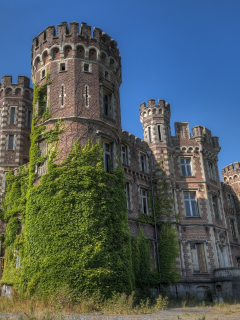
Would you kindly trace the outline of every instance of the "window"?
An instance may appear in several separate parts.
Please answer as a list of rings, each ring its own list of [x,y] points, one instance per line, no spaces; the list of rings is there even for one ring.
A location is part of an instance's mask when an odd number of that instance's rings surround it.
[[[27,126],[30,127],[31,127],[32,119],[32,111],[28,110],[27,117]]]
[[[66,64],[65,63],[61,63],[60,65],[60,69],[61,73],[62,71],[66,71]]]
[[[43,88],[39,93],[39,103],[38,112],[38,116],[42,116],[44,112],[45,113],[47,109],[47,87]]]
[[[104,158],[104,167],[105,171],[109,173],[110,172],[111,156],[111,145],[108,143],[103,142],[103,146]]]
[[[160,142],[162,140],[161,129],[161,125],[159,125],[157,126],[158,134],[158,138]]]
[[[15,122],[15,110],[16,112],[15,107],[11,107],[10,114],[10,124],[14,124]]]
[[[45,70],[42,70],[42,78],[45,78]]]
[[[142,211],[144,214],[148,214],[148,205],[147,192],[146,190],[141,188],[140,191],[141,203],[141,207]]]
[[[85,99],[85,103],[86,107],[89,107],[89,88],[87,84],[85,87],[85,95],[84,93]]]
[[[194,192],[184,192],[184,198],[186,211],[186,215],[189,216],[198,216],[197,208],[196,193]]]
[[[14,135],[9,135],[9,144],[8,148],[9,150],[13,150],[14,148]]]
[[[125,187],[125,192],[127,200],[126,202],[127,208],[128,209],[130,209],[130,197],[129,186],[129,182],[126,182]]]
[[[140,158],[141,168],[140,168],[142,172],[146,172],[146,155],[141,153],[140,154]]]
[[[191,159],[189,158],[182,158],[181,161],[181,166],[182,176],[190,176],[192,175],[191,168]]]
[[[151,127],[148,127],[148,134],[149,142],[152,142],[152,136]]]
[[[213,164],[212,162],[208,162],[209,173],[210,179],[214,180],[214,177]]]
[[[173,169],[173,158],[172,154],[170,154],[168,155],[169,161],[169,169],[171,174],[175,173],[174,172]]]
[[[112,117],[112,108],[111,101],[112,96],[110,92],[104,91],[103,95],[104,111],[103,109],[104,115],[105,115],[109,117]]]
[[[104,74],[105,78],[105,79],[109,80],[109,74],[106,70]]]
[[[237,258],[237,267],[240,268],[240,258]]]
[[[217,196],[212,196],[213,207],[214,215],[215,215],[215,219],[220,220],[220,218],[218,206],[218,200]]]
[[[233,193],[231,196],[232,208],[234,211],[235,213],[235,201]]]
[[[228,267],[228,256],[226,246],[220,246],[220,251],[221,267],[223,268]]]
[[[162,109],[159,109],[159,114],[162,114]]]
[[[190,245],[192,260],[193,273],[207,273],[207,268],[205,255],[204,244],[202,243],[194,243],[190,244]]]
[[[37,177],[39,177],[46,173],[47,173],[47,158],[41,165],[37,165],[36,168]],[[48,149],[47,142],[45,140],[41,140],[43,141],[38,142],[38,147],[40,151],[40,155],[43,156],[47,154]]]
[[[236,235],[234,223],[234,220],[230,219],[230,226],[233,238],[236,239]]]
[[[121,148],[121,152],[122,164],[127,165],[128,164],[127,157],[127,146],[123,146],[122,144]]]
[[[89,72],[89,64],[84,64],[84,72]]]
[[[228,206],[230,208],[232,208],[231,196],[228,192],[227,194],[227,198]]]

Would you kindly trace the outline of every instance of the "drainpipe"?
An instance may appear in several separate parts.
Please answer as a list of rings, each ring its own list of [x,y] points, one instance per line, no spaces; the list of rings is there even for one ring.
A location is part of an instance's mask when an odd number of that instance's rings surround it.
[[[150,176],[151,188],[152,204],[154,220],[155,234],[155,239],[157,254],[157,261],[158,265],[159,281],[160,281],[159,286],[159,294],[161,291],[161,280],[160,263],[159,255],[158,242],[157,226],[156,221],[155,208],[154,193],[153,189],[152,172],[152,166],[151,159],[152,153],[151,151],[147,151],[147,155],[149,159],[150,167]]]

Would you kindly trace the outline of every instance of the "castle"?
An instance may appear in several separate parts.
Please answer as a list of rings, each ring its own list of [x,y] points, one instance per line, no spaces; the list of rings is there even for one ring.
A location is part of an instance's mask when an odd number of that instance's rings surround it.
[[[148,192],[151,187],[150,165],[161,161],[165,170],[175,204],[175,212],[181,214],[177,225],[179,245],[179,255],[178,262],[181,273],[181,280],[175,285],[169,285],[167,289],[171,296],[176,297],[182,294],[196,294],[202,300],[209,290],[219,299],[230,297],[240,299],[240,168],[239,161],[222,169],[222,183],[220,180],[217,163],[220,149],[218,137],[212,135],[210,130],[202,126],[194,126],[191,133],[187,122],[175,122],[175,135],[171,134],[170,122],[171,112],[170,104],[161,99],[157,102],[153,99],[148,100],[147,104],[141,103],[139,111],[143,129],[144,141],[122,129],[119,90],[122,81],[121,60],[116,41],[100,29],[94,28],[91,37],[91,27],[82,22],[79,34],[79,24],[75,22],[70,23],[70,28],[65,22],[57,26],[57,33],[54,26],[50,26],[33,39],[31,70],[32,81],[40,85],[45,82],[49,69],[54,80],[42,94],[46,99],[45,106],[49,105],[52,116],[44,122],[48,129],[52,129],[60,117],[66,126],[59,141],[59,148],[63,157],[69,153],[74,141],[78,140],[83,146],[91,137],[94,141],[101,140],[104,152],[105,170],[109,172],[109,161],[115,169],[119,163],[118,150],[121,150],[121,159],[126,180],[125,192],[127,197],[127,205],[130,231],[132,235],[137,235],[140,229],[144,230],[152,246],[153,264],[157,264],[155,228],[151,225],[137,221],[140,211],[146,215],[150,214]],[[13,84],[11,76],[3,76],[0,88],[1,125],[0,130],[1,145],[0,150],[0,180],[1,196],[6,190],[5,176],[6,171],[27,163],[29,159],[30,136],[33,92],[29,85],[29,78],[19,75],[17,84]],[[1,264],[0,275],[4,267],[4,250],[2,246],[3,238],[0,238],[0,260]],[[37,178],[41,177],[47,170],[45,162],[36,168]],[[38,145],[42,155],[46,153],[47,141],[41,140]],[[0,234],[4,234],[6,226],[2,220],[0,224]],[[40,107],[38,101],[35,106],[35,111]]]

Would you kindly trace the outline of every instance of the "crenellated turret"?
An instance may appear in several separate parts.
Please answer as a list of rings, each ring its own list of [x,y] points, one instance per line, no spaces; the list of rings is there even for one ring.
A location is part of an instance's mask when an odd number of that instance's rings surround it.
[[[119,86],[121,83],[121,59],[117,45],[117,42],[99,28],[94,28],[93,33],[93,37],[91,37],[91,27],[85,23],[81,23],[80,32],[79,29],[79,23],[71,21],[69,29],[67,22],[64,22],[57,26],[57,34],[54,26],[49,26],[36,37],[33,39],[32,52],[32,76],[34,80],[36,71],[42,68],[48,62],[56,59],[75,58],[86,60],[96,60],[112,71],[117,75]],[[94,53],[90,52],[94,50]]]

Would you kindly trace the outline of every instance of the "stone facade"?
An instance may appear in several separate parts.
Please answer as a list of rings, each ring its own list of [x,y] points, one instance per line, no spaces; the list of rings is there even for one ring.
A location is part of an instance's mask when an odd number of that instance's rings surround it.
[[[144,141],[122,129],[119,90],[122,81],[121,74],[121,59],[117,43],[100,29],[94,28],[92,38],[91,27],[82,22],[79,33],[79,24],[73,21],[68,28],[67,22],[57,26],[57,33],[54,26],[50,26],[33,40],[32,53],[32,81],[41,85],[45,82],[48,72],[54,81],[47,86],[46,96],[52,117],[44,123],[49,130],[61,118],[66,129],[60,136],[59,146],[62,158],[66,157],[75,140],[84,145],[89,138],[102,141],[104,150],[105,169],[109,170],[118,166],[120,152],[126,181],[126,190],[130,232],[136,236],[140,229],[144,230],[152,246],[152,260],[156,265],[156,236],[153,226],[136,220],[141,212],[150,214],[148,191],[151,185],[150,176],[150,160],[153,168],[159,161],[163,164],[170,187],[168,191],[175,201],[174,211],[181,217],[177,225],[180,253],[178,262],[181,273],[181,278],[178,284],[167,287],[169,294],[175,297],[193,293],[203,300],[209,289],[220,300],[224,295],[235,296],[239,285],[240,249],[239,235],[240,229],[239,212],[240,186],[239,181],[240,173],[239,162],[223,169],[223,183],[220,182],[217,162],[220,149],[217,137],[212,136],[211,131],[201,126],[194,127],[192,136],[187,122],[175,122],[175,136],[171,135],[170,121],[171,113],[170,104],[160,99],[157,104],[153,98],[140,105],[140,119],[143,126]],[[2,77],[0,107],[2,111],[1,123],[0,174],[2,190],[4,194],[4,171],[28,162],[29,138],[30,130],[27,116],[31,110],[32,91],[29,87],[29,78],[19,77],[18,85],[11,84],[11,76]],[[14,136],[14,150],[9,150],[9,135]],[[12,107],[16,108],[15,119],[16,123],[11,123]],[[43,151],[47,147],[44,141],[39,141],[39,148]],[[45,173],[44,168],[39,168],[38,177]],[[4,234],[4,226],[2,222],[0,232]],[[172,223],[177,223],[173,214]],[[152,151],[152,156],[146,153]],[[35,109],[39,107],[37,102]]]

